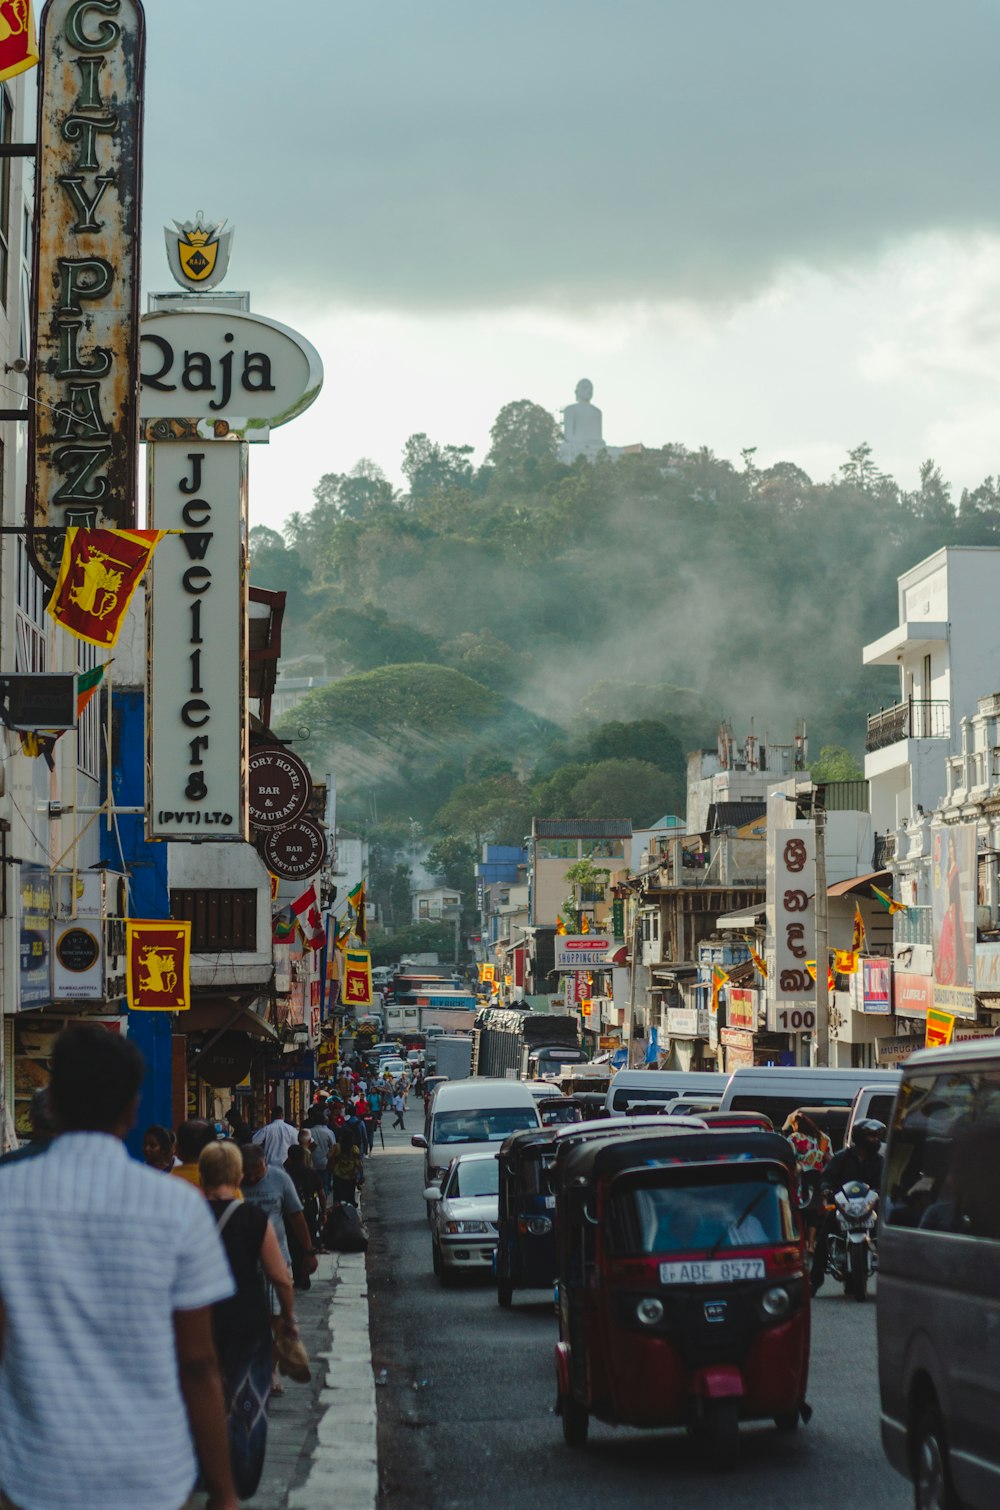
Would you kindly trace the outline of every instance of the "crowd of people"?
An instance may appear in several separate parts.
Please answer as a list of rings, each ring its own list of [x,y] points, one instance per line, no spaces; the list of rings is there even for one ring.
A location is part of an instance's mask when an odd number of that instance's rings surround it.
[[[255,1129],[234,1105],[222,1126],[196,1117],[171,1128],[148,1125],[142,1139],[143,1165],[127,1156],[123,1141],[135,1125],[145,1065],[133,1042],[84,1023],[64,1030],[53,1047],[50,1085],[33,1099],[31,1142],[0,1159],[0,1504],[0,1510],[30,1510],[59,1503],[90,1510],[182,1510],[197,1479],[211,1510],[233,1510],[256,1490],[264,1463],[269,1397],[283,1388],[281,1377],[309,1377],[296,1319],[295,1291],[308,1288],[337,1216],[349,1213],[355,1224],[366,1164],[388,1111],[403,1125],[409,1080],[369,1079],[362,1061],[341,1065],[331,1085],[318,1089],[300,1126],[288,1122],[281,1107]]]

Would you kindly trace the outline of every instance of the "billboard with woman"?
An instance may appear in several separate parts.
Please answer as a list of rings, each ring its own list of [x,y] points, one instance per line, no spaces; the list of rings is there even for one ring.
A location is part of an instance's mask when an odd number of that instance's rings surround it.
[[[964,1017],[975,1017],[975,972],[977,844],[977,829],[975,823],[935,827],[932,832],[932,866],[931,870],[934,967],[934,1007]]]

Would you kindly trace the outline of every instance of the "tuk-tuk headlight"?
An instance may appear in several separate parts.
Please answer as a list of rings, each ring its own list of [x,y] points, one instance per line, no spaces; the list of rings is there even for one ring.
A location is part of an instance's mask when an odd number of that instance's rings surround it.
[[[552,1231],[552,1223],[550,1218],[541,1216],[527,1218],[525,1223],[527,1232],[532,1235],[545,1235]]]
[[[766,1291],[761,1298],[761,1305],[767,1315],[774,1318],[782,1317],[788,1312],[791,1306],[791,1297],[785,1288],[777,1286]]]
[[[639,1301],[636,1310],[636,1314],[640,1323],[647,1326],[653,1326],[660,1322],[664,1313],[663,1303],[656,1297],[648,1297]]]

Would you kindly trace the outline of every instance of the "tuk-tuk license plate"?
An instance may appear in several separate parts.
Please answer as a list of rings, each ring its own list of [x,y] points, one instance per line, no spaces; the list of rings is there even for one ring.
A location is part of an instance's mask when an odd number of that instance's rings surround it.
[[[665,1285],[678,1284],[699,1284],[763,1279],[765,1275],[765,1263],[763,1258],[673,1262],[661,1263],[659,1267],[660,1282]]]

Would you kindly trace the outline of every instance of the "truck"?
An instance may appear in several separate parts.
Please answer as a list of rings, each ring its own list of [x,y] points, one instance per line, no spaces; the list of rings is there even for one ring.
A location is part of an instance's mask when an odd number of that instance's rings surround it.
[[[433,1037],[428,1040],[427,1051],[428,1055],[433,1054],[434,1064],[431,1072],[429,1062],[425,1065],[429,1073],[447,1076],[451,1080],[468,1078],[472,1072],[472,1062],[473,1040],[472,1036],[452,1036],[443,1035]]]
[[[524,1009],[485,1007],[476,1015],[474,1073],[481,1076],[527,1078],[540,1075],[537,1065],[546,1061],[546,1055],[539,1060],[537,1051],[548,1048],[566,1050],[566,1062],[584,1062],[587,1056],[580,1044],[579,1019],[574,1016],[561,1016]],[[550,1066],[555,1072],[557,1060]]]
[[[400,961],[400,968],[405,973],[407,967],[437,966],[439,962],[439,955],[435,952],[422,952],[406,956]]]

